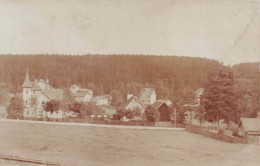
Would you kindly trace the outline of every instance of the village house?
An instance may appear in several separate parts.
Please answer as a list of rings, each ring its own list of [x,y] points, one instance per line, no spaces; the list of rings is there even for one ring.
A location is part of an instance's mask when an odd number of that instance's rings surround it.
[[[109,105],[109,98],[106,96],[96,96],[92,98],[91,101],[92,102],[96,105],[98,106],[99,105]]]
[[[143,114],[145,110],[146,107],[145,106],[137,97],[132,95],[133,94],[128,94],[127,96],[127,100],[119,105],[118,108],[124,109],[127,110],[133,110],[138,109],[142,112],[140,113]]]
[[[184,123],[193,124],[198,124],[200,123],[198,119],[195,118],[196,113],[195,108],[199,108],[200,105],[201,107],[201,97],[204,91],[204,88],[200,88],[195,91],[195,99],[192,101],[191,105],[190,103],[188,104],[184,104],[184,109],[188,109],[185,113],[186,116],[184,121],[186,122]]]
[[[114,115],[117,113],[116,108],[110,105],[99,105],[101,106],[97,106],[103,111],[102,117],[103,116],[104,119],[113,119]]]
[[[143,104],[147,106],[147,105],[151,105],[155,103],[156,101],[156,93],[154,89],[152,88],[142,88],[140,94],[140,100]]]
[[[50,115],[50,113],[46,113],[43,109],[43,104],[48,101],[52,100],[56,100],[58,101],[63,99],[63,90],[61,89],[56,89],[49,85],[49,80],[47,79],[45,80],[41,79],[37,80],[36,78],[34,82],[30,81],[29,77],[28,68],[25,79],[25,80],[23,84],[23,102],[24,107],[23,116],[25,119],[28,118],[43,118],[47,117],[58,118],[62,118],[62,113],[61,109],[58,113],[52,112],[56,115]]]
[[[93,92],[92,90],[80,88],[78,85],[72,85],[70,89],[72,94],[74,97],[75,101],[80,102],[90,102],[93,96]]]
[[[204,88],[200,88],[195,91],[196,97],[194,104],[196,106],[200,106],[201,102],[201,97],[204,91]]]
[[[245,137],[247,139],[247,143],[252,144],[260,144],[260,113],[258,113],[258,117],[256,118],[241,118],[241,131],[242,131],[241,135]]]
[[[169,107],[173,106],[172,105],[172,101],[165,99],[160,99],[156,101],[158,101],[164,103]]]
[[[171,120],[170,109],[168,105],[163,102],[157,101],[153,104],[153,107],[157,110],[158,110],[160,116],[159,117],[159,121],[167,121],[169,122]]]

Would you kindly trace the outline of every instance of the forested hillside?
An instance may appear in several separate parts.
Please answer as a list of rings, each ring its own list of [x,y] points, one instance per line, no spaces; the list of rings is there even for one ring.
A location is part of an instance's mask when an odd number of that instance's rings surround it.
[[[241,63],[233,66],[232,68],[234,72],[234,74],[235,74],[240,77],[251,79],[253,79],[259,76],[259,68],[260,62],[255,62],[253,63]]]
[[[51,84],[55,87],[68,87],[73,84],[78,84],[82,87],[87,87],[93,89],[95,94],[109,93],[112,90],[120,90],[123,96],[128,92],[136,94],[137,95],[143,86],[156,88],[159,98],[165,98],[177,93],[177,91],[189,88],[194,89],[203,87],[209,70],[217,65],[221,65],[216,61],[203,58],[182,57],[172,56],[154,56],[116,55],[88,55],[82,56],[48,55],[2,55],[0,58],[0,82],[10,83],[14,85],[14,91],[20,91],[22,83],[23,83],[27,67],[28,67],[31,80],[42,78],[49,78]]]

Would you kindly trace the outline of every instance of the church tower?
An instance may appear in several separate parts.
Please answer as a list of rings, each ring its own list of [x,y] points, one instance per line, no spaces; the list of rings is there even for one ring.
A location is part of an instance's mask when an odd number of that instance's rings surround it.
[[[29,106],[30,98],[32,94],[32,84],[29,78],[28,68],[27,67],[27,71],[24,83],[23,84],[23,96],[24,106],[28,108]]]

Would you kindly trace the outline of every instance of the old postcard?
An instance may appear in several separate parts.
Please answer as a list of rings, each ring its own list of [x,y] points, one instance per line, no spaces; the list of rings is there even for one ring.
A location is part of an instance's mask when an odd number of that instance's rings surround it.
[[[258,0],[109,0],[0,0],[0,165],[7,166],[35,165],[58,166],[203,166],[260,166],[260,16],[260,4]]]

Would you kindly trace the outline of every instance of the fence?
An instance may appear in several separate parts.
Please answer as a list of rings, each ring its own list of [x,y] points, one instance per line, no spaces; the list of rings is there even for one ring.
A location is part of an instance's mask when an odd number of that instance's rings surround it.
[[[84,123],[97,124],[114,125],[118,125],[135,126],[156,126],[155,123],[156,122],[140,121],[135,121],[133,120],[129,121],[111,120],[101,120],[93,119],[93,120],[89,118],[82,119],[78,118],[74,118],[56,119],[39,119],[27,118],[24,120],[32,120],[45,121],[60,122],[77,123]],[[185,124],[179,123],[177,123],[176,126],[178,128],[185,128]],[[170,123],[169,121],[170,125],[166,127],[174,127],[174,123]]]
[[[207,137],[209,137],[215,139],[224,141],[230,143],[240,143],[244,144],[247,143],[247,139],[243,137],[228,136],[223,134],[211,132],[202,128],[198,127],[195,127],[189,126],[185,128],[185,130],[190,132],[193,133],[203,135]]]

